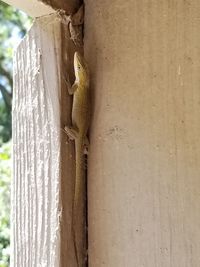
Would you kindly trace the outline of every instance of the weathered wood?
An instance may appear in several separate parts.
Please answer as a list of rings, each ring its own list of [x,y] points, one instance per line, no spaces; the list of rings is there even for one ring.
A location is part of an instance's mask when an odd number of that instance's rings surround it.
[[[33,17],[39,17],[43,15],[47,15],[52,13],[56,11],[57,10],[65,10],[67,14],[73,14],[81,4],[81,0],[69,0],[65,1],[61,0],[25,0],[5,0],[3,1],[18,8],[22,10],[28,14]]]
[[[98,1],[86,0],[85,21],[85,49],[91,72],[94,109],[93,122],[91,129],[90,142],[88,189],[89,239],[89,266],[130,267],[177,267],[181,266],[194,267],[200,266],[200,114],[200,0],[175,0],[171,1],[161,0],[145,1],[141,0],[127,1],[116,0],[110,1],[104,0]]]
[[[74,78],[73,67],[73,56],[75,51],[80,51],[82,47],[76,47],[70,36],[67,18],[57,14],[37,18],[34,25],[20,45],[15,56],[14,79],[13,124],[14,168],[12,190],[13,194],[12,205],[13,239],[12,243],[13,253],[11,266],[23,266],[24,262],[28,264],[47,266],[77,266],[72,235],[72,211],[74,192],[75,172],[74,143],[68,142],[68,138],[62,129],[71,123],[71,98],[67,92],[67,78],[72,82]],[[24,237],[25,232],[29,234]]]
[[[13,228],[12,237],[13,250],[11,254],[11,266],[15,267],[30,266],[60,266],[59,262],[60,246],[60,227],[59,218],[61,214],[60,203],[60,155],[61,151],[60,134],[60,108],[61,88],[60,75],[61,55],[60,51],[61,45],[60,22],[56,16],[54,15],[37,20],[27,35],[18,48],[14,58],[14,72],[13,125],[13,170],[12,193],[12,215],[11,219]]]

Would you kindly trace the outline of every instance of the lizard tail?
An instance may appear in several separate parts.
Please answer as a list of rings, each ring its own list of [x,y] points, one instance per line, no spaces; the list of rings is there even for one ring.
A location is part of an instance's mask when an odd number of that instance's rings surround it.
[[[77,263],[78,267],[82,267],[85,265],[86,251],[86,196],[86,183],[85,166],[84,168],[85,162],[85,157],[83,152],[84,148],[84,144],[83,141],[78,141],[83,139],[81,138],[77,138],[75,145],[76,149],[75,154],[76,152],[76,169],[75,190],[74,194],[73,211],[73,223],[72,227],[73,227],[75,251]]]

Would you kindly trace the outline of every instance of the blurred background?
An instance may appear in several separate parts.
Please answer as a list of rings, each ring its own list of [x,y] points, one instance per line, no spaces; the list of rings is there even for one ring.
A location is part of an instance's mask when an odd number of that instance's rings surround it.
[[[14,50],[29,28],[32,22],[31,18],[24,13],[0,1],[0,267],[5,267],[9,266],[10,252],[10,192],[11,170],[12,165],[11,162],[12,130],[11,124],[12,120],[11,112],[12,110],[12,88],[13,84],[12,73],[12,62],[13,50]]]

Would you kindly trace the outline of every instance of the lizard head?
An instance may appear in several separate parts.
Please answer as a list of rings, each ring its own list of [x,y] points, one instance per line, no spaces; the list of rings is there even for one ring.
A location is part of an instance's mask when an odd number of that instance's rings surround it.
[[[74,68],[75,72],[76,80],[81,83],[89,82],[88,79],[88,68],[84,58],[79,52],[75,52],[74,57]]]

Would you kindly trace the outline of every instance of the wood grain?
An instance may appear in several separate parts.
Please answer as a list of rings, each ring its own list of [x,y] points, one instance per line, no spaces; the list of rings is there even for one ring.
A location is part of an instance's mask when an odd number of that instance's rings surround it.
[[[13,247],[11,255],[11,266],[15,267],[42,266],[59,266],[60,242],[60,227],[59,219],[61,214],[60,199],[60,110],[59,98],[60,99],[60,33],[60,23],[56,16],[53,15],[36,21],[29,33],[20,44],[15,54],[14,59],[13,120],[13,168],[12,191],[12,214],[11,218],[12,224]]]

